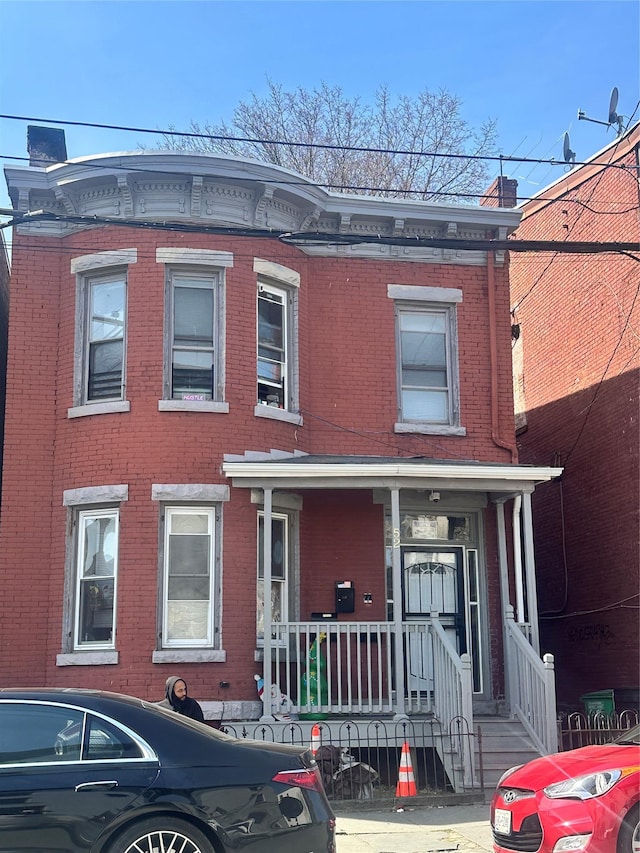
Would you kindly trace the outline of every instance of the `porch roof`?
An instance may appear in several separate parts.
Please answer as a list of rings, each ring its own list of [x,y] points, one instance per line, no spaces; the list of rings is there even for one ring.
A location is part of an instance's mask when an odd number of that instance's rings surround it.
[[[283,488],[377,488],[434,489],[489,492],[504,495],[533,491],[538,484],[562,475],[562,468],[439,459],[424,457],[398,457],[341,455],[322,455],[272,450],[268,452],[248,451],[241,455],[225,455],[222,466],[223,473],[238,487]]]

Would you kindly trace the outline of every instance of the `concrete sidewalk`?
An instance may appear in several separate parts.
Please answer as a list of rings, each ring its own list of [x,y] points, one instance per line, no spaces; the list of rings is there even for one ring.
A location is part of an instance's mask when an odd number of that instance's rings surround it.
[[[373,811],[352,810],[337,812],[337,853],[486,853],[493,850],[488,805],[480,804],[432,806],[406,806],[402,812],[387,808]]]

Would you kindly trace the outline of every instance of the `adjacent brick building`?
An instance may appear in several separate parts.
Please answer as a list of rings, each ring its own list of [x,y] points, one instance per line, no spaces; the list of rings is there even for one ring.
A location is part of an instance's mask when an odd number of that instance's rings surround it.
[[[504,647],[514,605],[519,626],[539,652],[530,499],[535,486],[560,473],[554,466],[520,466],[514,440],[507,257],[473,248],[473,239],[508,236],[519,222],[519,212],[332,194],[277,167],[223,157],[152,153],[85,158],[65,164],[4,170],[17,215],[25,215],[14,236],[2,527],[0,531],[0,683],[91,686],[160,699],[166,677],[178,671],[212,714],[238,718],[259,715],[254,674],[302,705],[299,687],[309,645],[317,634],[327,633],[329,694],[319,698],[326,712],[446,712],[441,671],[433,663],[434,648],[453,660],[450,678],[471,678],[474,707],[494,711],[505,706]]]
[[[514,330],[514,371],[518,443],[522,462],[557,465],[565,469],[562,478],[540,488],[534,500],[542,645],[556,654],[559,699],[566,708],[580,707],[580,695],[613,688],[618,694],[617,707],[637,706],[640,675],[639,591],[640,587],[640,405],[639,398],[640,268],[638,252],[623,251],[584,255],[556,253],[513,254],[510,271]],[[640,125],[636,125],[592,157],[586,164],[575,167],[522,206],[523,219],[516,232],[517,239],[640,243],[638,164]]]

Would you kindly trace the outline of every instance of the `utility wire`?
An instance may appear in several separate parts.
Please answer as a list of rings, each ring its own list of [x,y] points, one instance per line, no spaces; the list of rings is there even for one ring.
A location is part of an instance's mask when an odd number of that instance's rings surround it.
[[[237,137],[188,131],[180,131],[145,128],[98,123],[5,114],[0,114],[1,119],[85,127],[168,136],[206,139],[214,141],[238,142],[265,145],[280,145],[285,147],[308,148],[357,152],[452,159],[469,160],[482,160],[498,162],[512,162],[551,163],[561,165],[568,165],[563,161],[553,159],[526,158],[500,154],[492,155],[454,154],[456,153],[415,151],[410,149],[397,149],[362,146],[351,146],[323,143],[298,142],[246,137]],[[589,161],[576,161],[573,165],[586,165]],[[597,162],[590,165],[605,165]]]

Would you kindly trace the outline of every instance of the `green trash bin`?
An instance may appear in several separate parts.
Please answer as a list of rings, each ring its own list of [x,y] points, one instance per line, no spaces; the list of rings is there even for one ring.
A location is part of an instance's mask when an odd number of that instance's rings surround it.
[[[611,689],[607,690],[603,690],[585,694],[580,698],[584,705],[587,716],[593,716],[597,714],[602,714],[609,715],[613,714],[615,710],[614,695],[614,691]]]

